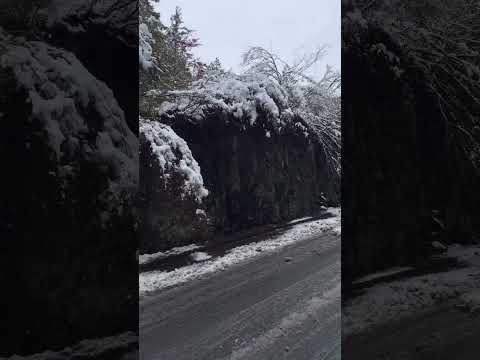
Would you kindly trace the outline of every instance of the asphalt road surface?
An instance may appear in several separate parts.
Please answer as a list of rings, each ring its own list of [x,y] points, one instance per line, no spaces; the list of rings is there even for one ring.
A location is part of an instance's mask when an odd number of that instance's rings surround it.
[[[318,237],[306,239],[286,247],[274,253],[265,254],[211,275],[173,288],[163,290],[140,301],[140,360],[206,360],[225,359],[286,360],[290,359],[303,360],[340,359],[340,334],[341,330],[340,307],[340,237],[331,233]]]

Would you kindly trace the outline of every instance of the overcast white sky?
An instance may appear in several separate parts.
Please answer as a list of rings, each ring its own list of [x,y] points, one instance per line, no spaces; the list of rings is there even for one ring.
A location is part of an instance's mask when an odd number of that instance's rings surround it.
[[[321,45],[329,46],[328,53],[321,64],[316,68],[315,74],[322,73],[327,63],[340,70],[341,58],[340,0],[161,0],[156,9],[159,9],[164,23],[168,23],[170,16],[177,5],[182,9],[185,22],[188,27],[194,30],[202,45],[194,51],[205,62],[211,61],[218,57],[226,69],[240,70],[241,55],[251,46],[262,46],[278,54],[283,58],[291,61],[301,54]]]

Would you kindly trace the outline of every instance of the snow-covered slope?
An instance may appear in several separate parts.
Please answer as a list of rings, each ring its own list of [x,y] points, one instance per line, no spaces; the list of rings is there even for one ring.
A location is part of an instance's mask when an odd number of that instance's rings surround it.
[[[360,296],[347,300],[343,309],[342,318],[344,333],[348,335],[362,331],[370,327],[379,325],[411,315],[419,313],[424,310],[433,308],[439,304],[451,302],[468,311],[477,311],[480,307],[479,281],[480,277],[480,266],[479,245],[467,246],[453,245],[448,248],[447,256],[457,259],[464,266],[448,271],[422,275],[400,280],[380,283],[366,289]],[[371,278],[380,274],[370,274]]]
[[[91,360],[101,358],[113,358],[125,360],[132,360],[138,358],[138,336],[130,331],[119,335],[104,338],[83,340],[77,344],[68,347],[60,351],[47,351],[32,355],[24,356],[14,355],[9,360],[56,360],[79,359]]]

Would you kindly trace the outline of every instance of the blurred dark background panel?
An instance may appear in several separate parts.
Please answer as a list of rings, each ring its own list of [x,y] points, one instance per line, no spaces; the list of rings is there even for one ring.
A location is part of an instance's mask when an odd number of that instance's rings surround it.
[[[480,227],[480,130],[480,75],[479,66],[480,4],[475,1],[447,1],[439,0],[415,1],[380,0],[376,1],[342,1],[342,136],[343,140],[342,219],[343,359],[413,359],[474,358],[474,334],[478,337],[480,321],[474,310],[477,306],[480,269],[478,258]],[[446,323],[455,325],[448,331],[441,326]]]
[[[0,160],[3,165],[0,190],[0,247],[1,325],[0,356],[27,355],[48,350],[58,351],[78,343],[61,354],[66,358],[72,358],[75,350],[87,356],[134,357],[137,349],[138,315],[138,275],[135,201],[138,176],[138,3],[131,0],[81,0],[71,1],[49,0],[1,0],[0,12]]]

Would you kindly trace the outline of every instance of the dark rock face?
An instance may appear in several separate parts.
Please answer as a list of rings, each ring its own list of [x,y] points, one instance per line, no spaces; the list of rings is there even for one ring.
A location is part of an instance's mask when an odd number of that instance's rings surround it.
[[[450,135],[448,127],[434,98],[427,88],[428,81],[392,38],[380,28],[370,24],[358,27],[344,23],[344,45],[342,57],[343,80],[347,85],[342,93],[342,128],[343,150],[342,196],[343,200],[342,253],[342,282],[347,290],[351,278],[388,267],[421,262],[429,253],[429,243],[434,240],[449,241],[466,241],[475,235],[474,223],[478,225],[478,217],[475,205],[478,191],[473,190],[479,184],[471,163],[457,149],[457,145]],[[395,59],[371,50],[376,49],[381,43]],[[458,237],[460,228],[464,235]]]
[[[289,125],[279,133],[270,128],[271,137],[266,137],[266,121],[257,120],[256,125],[243,129],[233,117],[230,120],[229,115],[212,113],[199,123],[179,117],[171,124],[176,133],[186,140],[200,166],[205,185],[211,194],[205,199],[206,212],[212,219],[217,231],[228,232],[263,224],[273,223],[314,214],[320,210],[321,205],[333,205],[339,203],[339,179],[329,171],[322,147],[311,133],[308,137],[293,125]]]

